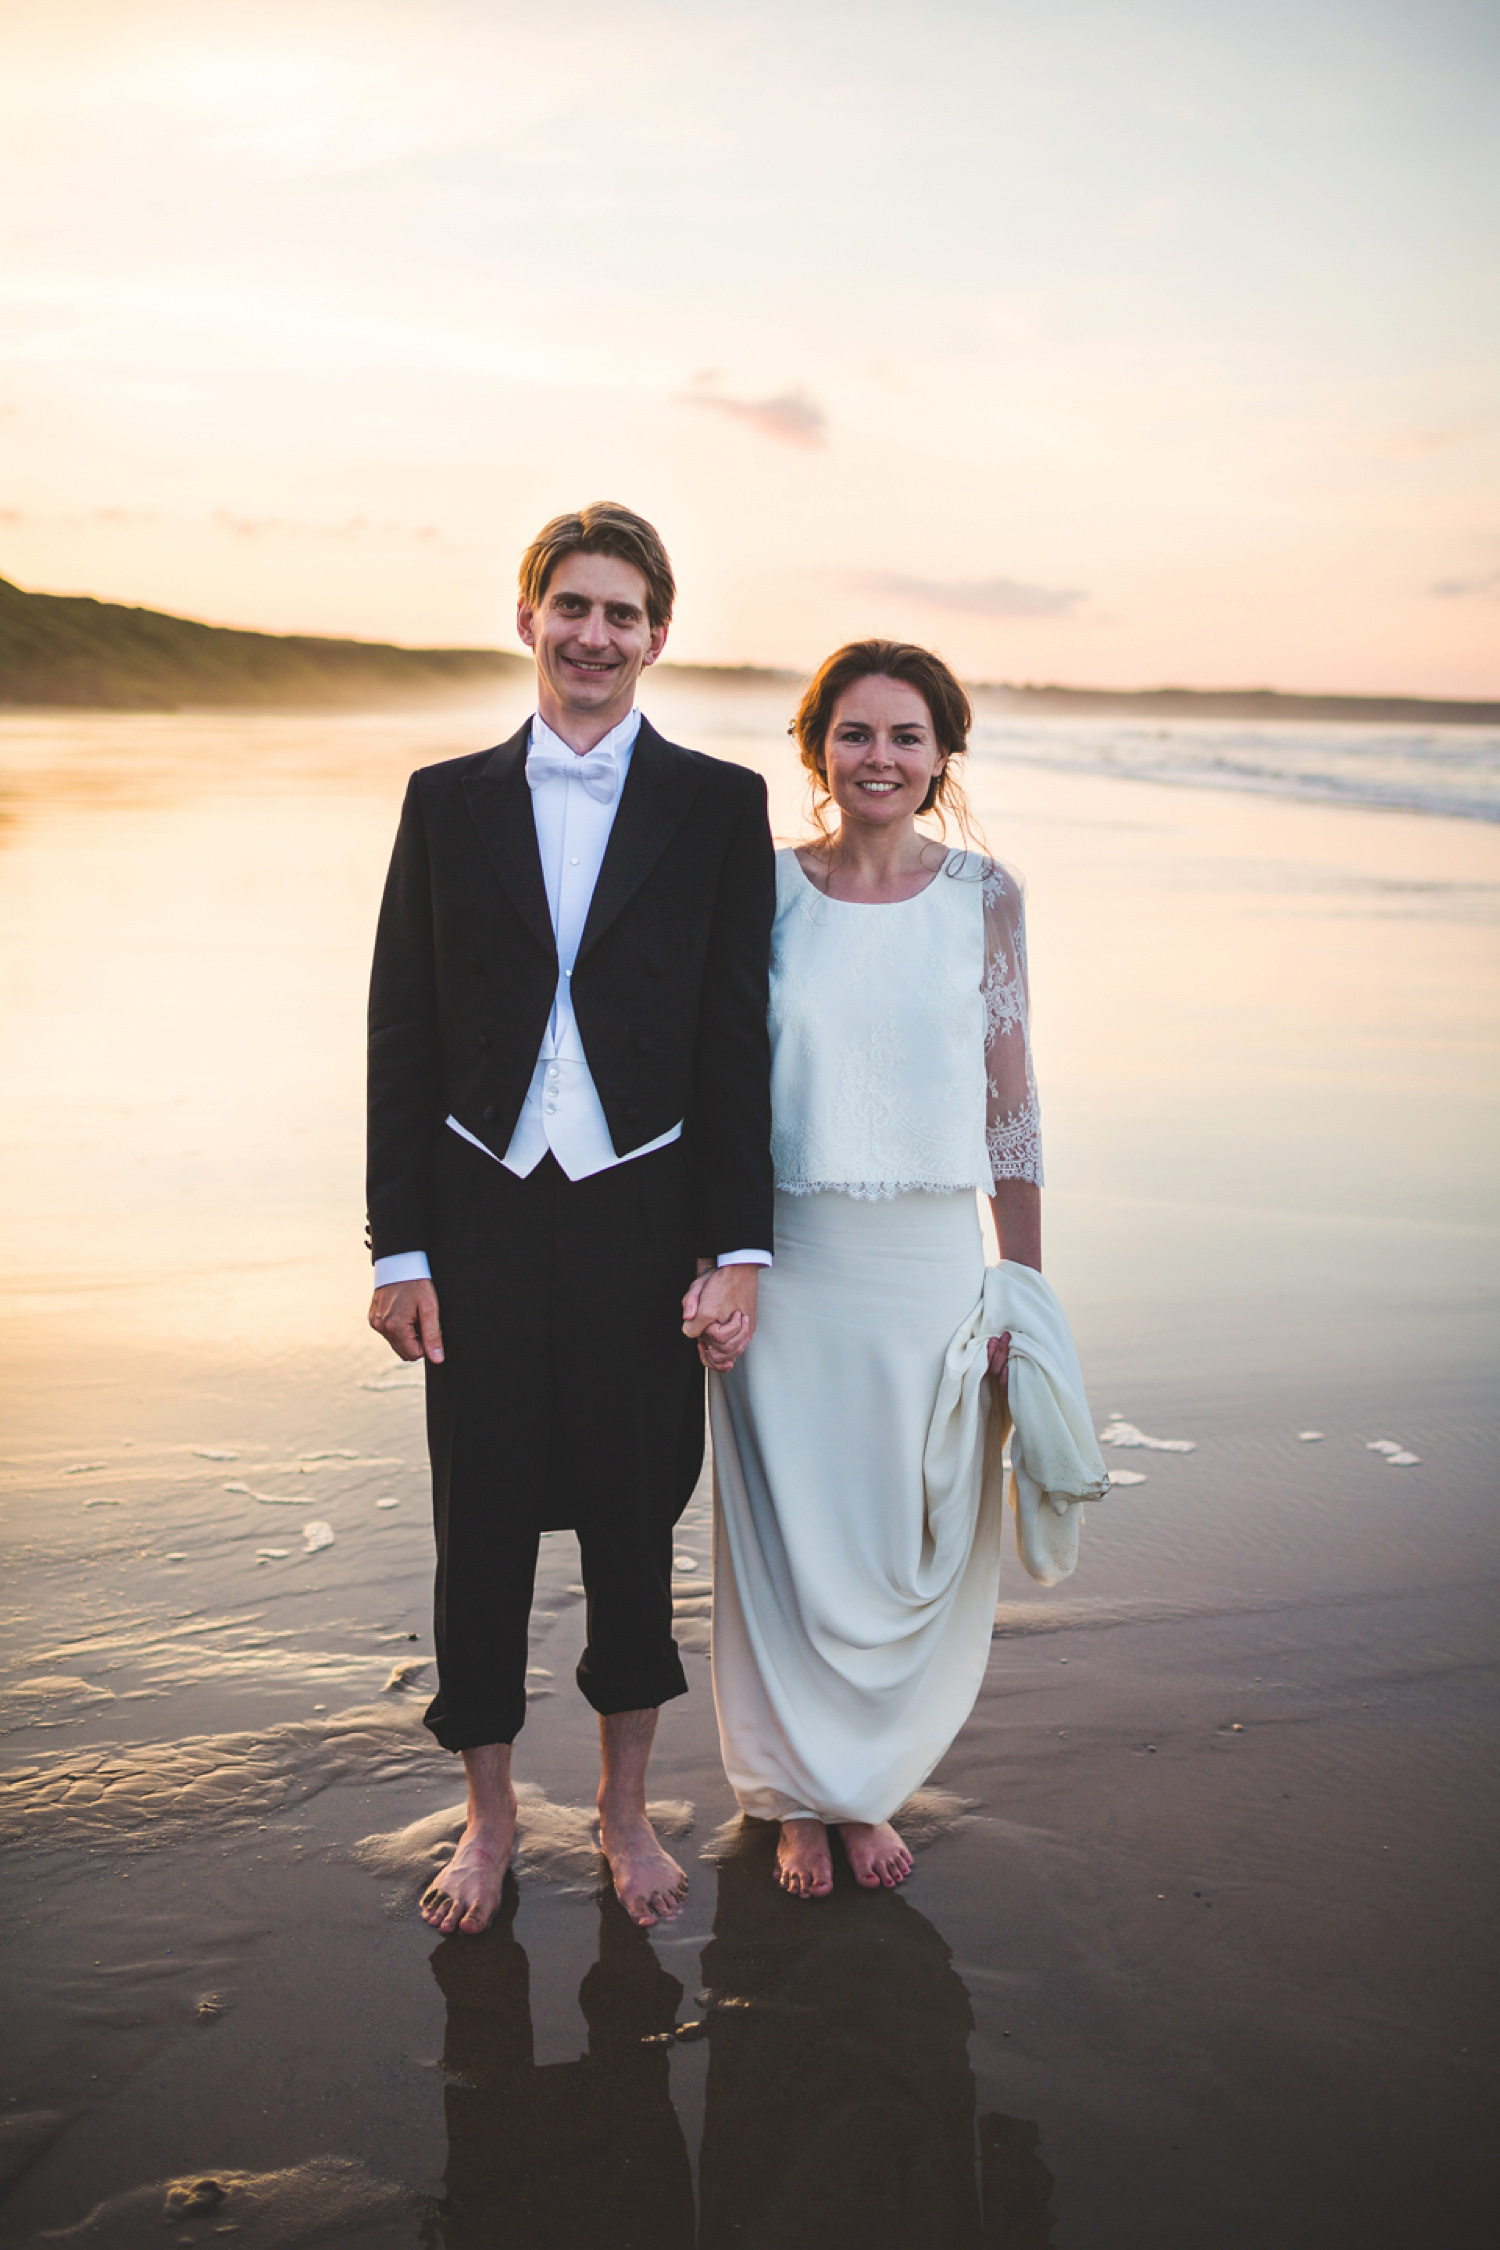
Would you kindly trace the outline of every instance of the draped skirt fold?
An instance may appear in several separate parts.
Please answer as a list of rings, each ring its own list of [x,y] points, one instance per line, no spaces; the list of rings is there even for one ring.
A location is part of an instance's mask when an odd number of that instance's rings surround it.
[[[762,1276],[760,1324],[750,1349],[728,1376],[709,1378],[715,1473],[713,1675],[724,1765],[743,1811],[770,1820],[807,1812],[827,1820],[885,1820],[934,1769],[974,1706],[989,1655],[999,1575],[1001,1480],[985,1470],[982,1351],[968,1353],[964,1395],[939,1411],[946,1354],[981,1299],[985,1266],[975,1195],[968,1192],[864,1201],[837,1194],[776,1198],[776,1264]]]

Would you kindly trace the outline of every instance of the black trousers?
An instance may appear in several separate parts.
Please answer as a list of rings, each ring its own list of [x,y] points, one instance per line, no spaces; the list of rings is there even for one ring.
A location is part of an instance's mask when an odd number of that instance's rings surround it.
[[[680,1143],[573,1184],[549,1155],[524,1181],[447,1129],[434,1148],[432,1263],[446,1358],[425,1373],[437,1556],[435,1618],[438,1688],[425,1722],[449,1750],[512,1741],[524,1723],[529,1620],[540,1532],[561,1527],[577,1530],[587,1599],[587,1643],[576,1673],[582,1693],[601,1715],[655,1707],[687,1691],[672,1629],[672,1533],[701,1471],[704,1447],[703,1380],[695,1346],[681,1334],[681,1299],[695,1271],[686,1166]]]

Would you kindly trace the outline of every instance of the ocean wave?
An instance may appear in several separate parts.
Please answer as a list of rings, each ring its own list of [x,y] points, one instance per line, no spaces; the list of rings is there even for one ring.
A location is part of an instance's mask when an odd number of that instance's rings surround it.
[[[1500,821],[1500,731],[1486,728],[1429,728],[1217,721],[1169,722],[1070,718],[1005,720],[979,717],[971,744],[980,757],[1168,785],[1267,794],[1308,802],[1400,810],[1468,820]]]

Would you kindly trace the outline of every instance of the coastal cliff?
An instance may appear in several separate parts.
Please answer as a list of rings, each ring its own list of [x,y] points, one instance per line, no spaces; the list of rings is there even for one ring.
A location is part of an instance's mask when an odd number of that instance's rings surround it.
[[[527,657],[494,649],[424,648],[305,635],[280,635],[214,626],[166,613],[78,596],[28,592],[0,578],[0,706],[138,710],[331,707],[371,709],[469,698],[530,667]],[[1022,713],[1154,719],[1500,726],[1500,701],[1466,702],[1410,697],[1296,694],[1273,690],[1107,689],[1044,684],[980,683],[973,690],[987,708]],[[665,665],[662,670],[700,686],[798,685],[799,673],[760,666]]]
[[[422,649],[303,635],[286,636],[217,627],[152,610],[79,597],[27,592],[0,578],[0,705],[155,710],[189,707],[380,707],[396,702],[430,702],[480,690],[528,666],[522,656],[484,649]]]

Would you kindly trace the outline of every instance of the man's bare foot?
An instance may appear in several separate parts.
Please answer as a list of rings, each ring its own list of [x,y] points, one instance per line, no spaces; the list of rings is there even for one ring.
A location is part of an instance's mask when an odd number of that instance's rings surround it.
[[[910,1872],[913,1863],[910,1853],[898,1833],[890,1823],[843,1822],[838,1825],[851,1868],[858,1883],[865,1888],[897,1887]]]
[[[827,1829],[822,1822],[810,1817],[782,1821],[777,1851],[776,1881],[792,1896],[811,1898],[826,1896],[832,1890],[832,1862]]]
[[[640,1927],[650,1927],[658,1922],[675,1920],[680,1912],[688,1889],[688,1878],[676,1861],[664,1850],[644,1812],[611,1816],[600,1806],[600,1847],[609,1865],[616,1895],[632,1921]]]
[[[516,1801],[511,1795],[508,1813],[483,1821],[470,1820],[453,1857],[435,1878],[421,1900],[420,1911],[428,1925],[444,1935],[458,1930],[467,1935],[480,1935],[488,1926],[498,1906],[513,1847],[516,1823]]]

